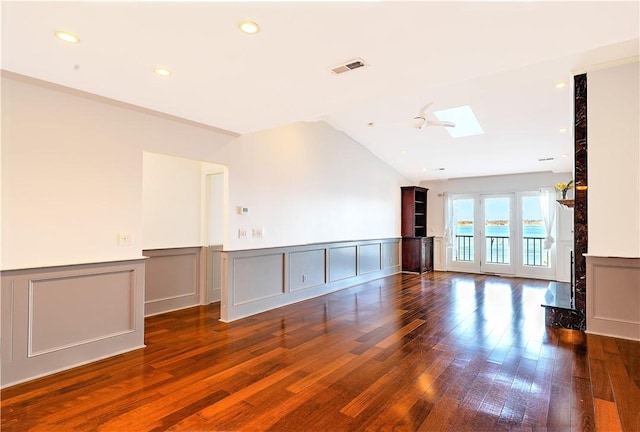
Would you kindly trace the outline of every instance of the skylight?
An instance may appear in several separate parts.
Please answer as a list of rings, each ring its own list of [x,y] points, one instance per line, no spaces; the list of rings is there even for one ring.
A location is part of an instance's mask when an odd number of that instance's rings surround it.
[[[450,135],[455,138],[484,134],[483,130],[471,109],[468,105],[432,112],[439,121],[450,121],[455,123],[455,127],[449,127],[445,128]]]

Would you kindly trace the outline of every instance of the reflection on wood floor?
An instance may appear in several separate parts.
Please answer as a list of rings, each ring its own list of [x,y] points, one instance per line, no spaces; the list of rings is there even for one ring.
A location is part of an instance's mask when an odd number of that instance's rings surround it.
[[[400,274],[228,324],[219,322],[219,305],[191,308],[146,319],[146,348],[1,391],[2,431],[42,430],[171,431],[390,431],[540,431],[640,431],[640,343],[544,327],[543,301],[547,282],[532,280],[438,272],[421,275]]]

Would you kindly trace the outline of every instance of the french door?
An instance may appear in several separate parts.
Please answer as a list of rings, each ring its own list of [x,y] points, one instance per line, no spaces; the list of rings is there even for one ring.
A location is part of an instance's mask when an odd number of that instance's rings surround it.
[[[555,246],[546,242],[549,230],[554,237],[555,229],[551,212],[555,212],[555,208],[544,193],[538,192],[522,192],[516,193],[456,195],[449,197],[446,220],[449,235],[448,264],[447,268],[453,271],[500,274],[553,279],[555,274]]]
[[[515,269],[517,244],[514,240],[515,235],[515,198],[514,194],[500,194],[498,195],[480,195],[480,212],[482,221],[479,232],[480,253],[480,272],[485,273],[494,273],[510,275],[515,275]]]
[[[478,218],[477,211],[478,206],[476,196],[472,195],[457,195],[450,198],[448,202],[447,219],[449,238],[450,252],[448,268],[454,271],[469,272],[477,273],[480,272],[480,259],[479,255],[477,222]]]

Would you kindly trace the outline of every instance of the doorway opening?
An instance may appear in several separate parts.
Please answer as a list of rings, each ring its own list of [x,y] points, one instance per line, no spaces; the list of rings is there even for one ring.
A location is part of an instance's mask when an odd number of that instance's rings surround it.
[[[220,278],[220,270],[215,268],[212,253],[213,246],[221,249],[226,240],[228,205],[227,181],[228,172],[225,166],[202,161],[148,152],[143,152],[143,236],[142,243],[144,255],[148,257],[145,267],[145,315],[151,315],[220,300],[221,285],[214,282]]]

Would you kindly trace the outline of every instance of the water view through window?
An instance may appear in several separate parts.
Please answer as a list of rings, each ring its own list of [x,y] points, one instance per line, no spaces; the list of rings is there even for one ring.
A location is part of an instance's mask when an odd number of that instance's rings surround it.
[[[494,198],[485,198],[485,259],[487,263],[496,264],[510,264],[510,207],[511,199],[504,197],[498,197]]]
[[[522,221],[523,243],[522,251],[523,253],[523,264],[531,266],[549,266],[548,250],[543,250],[544,240],[546,236],[546,229],[544,223],[541,204],[539,196],[526,196],[522,198]]]
[[[455,226],[455,260],[472,262],[475,260],[474,251],[474,199],[455,199],[453,202]]]
[[[486,263],[510,264],[510,252],[513,245],[510,236],[511,223],[510,212],[511,199],[504,197],[493,197],[485,199],[484,203],[485,215],[484,228]],[[522,265],[528,266],[549,267],[549,251],[543,249],[546,232],[539,195],[521,197],[521,234]],[[458,198],[453,200],[453,211],[455,228],[454,249],[454,260],[464,262],[472,262],[477,259],[474,248],[475,206],[475,198]]]

